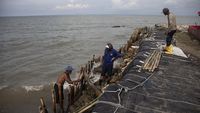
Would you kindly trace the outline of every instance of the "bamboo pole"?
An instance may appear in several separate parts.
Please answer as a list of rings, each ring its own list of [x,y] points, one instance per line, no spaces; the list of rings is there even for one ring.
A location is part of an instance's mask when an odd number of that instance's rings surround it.
[[[48,113],[47,108],[46,110],[46,105],[45,105],[43,97],[40,97],[40,102],[41,104],[39,108],[39,112],[42,113]]]
[[[153,68],[155,63],[155,59],[157,55],[157,52],[155,52],[154,56],[153,56],[149,66],[149,71],[151,72]]]
[[[152,64],[150,70],[152,73],[154,70],[156,65],[157,59],[159,55],[159,53],[157,51],[156,54],[154,58],[153,59]]]
[[[91,60],[90,63],[91,68],[90,73],[92,71],[93,65],[93,60]]]
[[[159,52],[158,61],[157,59],[156,68],[157,68],[159,64],[161,56],[161,52]]]
[[[95,101],[86,107],[81,110],[79,110],[81,111],[77,113],[83,113],[87,111],[89,109],[96,104],[97,100]]]
[[[151,55],[147,58],[142,68],[147,70],[153,72],[158,65],[160,60],[161,53],[155,50],[154,50]]]
[[[87,64],[88,66],[88,75],[90,72],[90,64],[89,60]]]
[[[73,113],[84,113],[85,112],[97,103],[98,99],[102,96],[100,95],[88,104],[84,106]]]
[[[85,68],[85,72],[88,73],[88,65],[86,63]]]
[[[55,94],[54,87],[54,83],[52,81],[51,86],[51,90],[52,104],[52,108],[54,113],[56,113],[56,107],[55,96],[54,92]]]
[[[155,55],[156,51],[153,51],[150,57],[148,58],[146,63],[145,64],[143,69],[145,69],[149,70],[150,68],[150,66],[152,62],[152,60]]]
[[[42,107],[44,110],[45,106],[45,105],[43,97],[40,97],[41,108]]]
[[[154,53],[156,51],[153,51],[150,55],[145,61],[143,68],[146,69],[146,65],[147,66],[150,59]]]

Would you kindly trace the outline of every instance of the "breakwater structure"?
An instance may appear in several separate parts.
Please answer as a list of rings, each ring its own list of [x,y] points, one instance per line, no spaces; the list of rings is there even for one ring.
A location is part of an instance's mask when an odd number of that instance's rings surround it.
[[[200,63],[194,63],[192,59],[186,55],[184,53],[180,48],[174,46],[174,51],[172,55],[166,54],[161,50],[165,45],[165,29],[161,26],[157,26],[155,27],[147,27],[135,29],[129,40],[127,42],[123,47],[119,48],[119,51],[124,54],[123,58],[116,61],[114,70],[114,74],[110,84],[106,84],[102,87],[98,86],[98,78],[100,74],[101,70],[101,57],[92,56],[93,58],[80,68],[80,72],[83,72],[84,79],[82,81],[79,85],[70,85],[70,95],[68,98],[71,100],[69,104],[71,109],[67,112],[84,113],[92,112],[97,113],[133,113],[137,112],[146,113],[181,113],[200,113],[200,73],[199,66],[200,68]],[[41,101],[40,112],[47,110],[51,111],[44,104],[43,98]],[[56,113],[54,101],[53,89],[52,91],[52,110]]]
[[[139,44],[139,48],[137,52],[132,61],[127,68],[127,71],[123,74],[123,78],[118,83],[108,86],[93,109],[93,112],[98,113],[102,112],[102,109],[106,113],[134,113],[136,112],[143,113],[196,113],[200,112],[200,79],[200,75],[199,64],[195,63],[182,52],[180,48],[174,46],[174,51],[173,55],[169,55],[162,52],[162,48],[165,42],[165,37],[164,33],[165,31],[162,27],[158,27],[153,29],[150,36],[141,40]],[[157,66],[153,72],[151,69],[145,67],[148,65],[150,66],[154,64]],[[152,59],[151,57],[156,58],[151,62],[148,61]],[[159,52],[155,55],[155,51]],[[160,52],[162,54],[157,54]]]

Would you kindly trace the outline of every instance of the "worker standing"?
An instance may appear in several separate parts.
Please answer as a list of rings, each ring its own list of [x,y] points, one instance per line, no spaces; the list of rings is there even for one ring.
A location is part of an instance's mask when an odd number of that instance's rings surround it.
[[[171,44],[173,39],[173,35],[175,34],[177,28],[176,27],[176,16],[171,12],[170,12],[168,8],[164,8],[163,11],[163,13],[166,17],[167,15],[168,25],[167,33],[166,42],[166,47],[164,49],[165,53],[170,54],[174,53],[173,52],[173,48],[172,44]]]
[[[102,71],[101,76],[99,82],[100,87],[103,80],[107,82],[108,84],[110,80],[112,75],[113,65],[114,61],[118,58],[122,56],[121,54],[114,49],[111,43],[109,43],[105,46],[104,57],[103,55],[102,66]]]

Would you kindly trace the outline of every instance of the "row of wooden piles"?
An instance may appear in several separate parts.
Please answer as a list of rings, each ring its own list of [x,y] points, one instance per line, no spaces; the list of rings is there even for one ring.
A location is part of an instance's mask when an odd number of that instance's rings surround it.
[[[137,48],[138,50],[139,43],[142,38],[146,38],[150,36],[152,32],[152,29],[147,27],[143,27],[145,28],[139,28],[135,29],[130,38],[127,42],[123,47],[119,48],[119,52],[123,54],[124,55],[122,59],[122,62],[119,63],[121,64],[117,67],[115,67],[120,69],[119,73],[115,74],[112,78],[110,82],[110,83],[114,83],[119,81],[123,76],[122,74],[125,69],[134,58],[134,57],[137,52]],[[90,113],[95,104],[98,100],[98,97],[99,99],[100,95],[98,95],[97,94],[95,99],[94,97],[92,101],[87,101],[87,105],[86,103],[85,106],[79,107],[73,112],[77,113],[88,113],[88,112]],[[94,87],[96,87],[95,85]]]
[[[93,83],[90,81],[92,70],[94,67],[94,63],[101,62],[101,56],[97,57],[96,58],[94,54],[93,57],[93,58],[87,62],[88,63],[81,67],[79,72],[83,72],[84,74],[82,84],[76,85],[75,84],[70,86],[70,94],[71,96],[69,97],[71,101],[70,104],[70,112],[81,113],[86,112],[90,112],[90,109],[91,111],[93,105],[95,105],[94,102],[96,102],[98,98],[101,94],[102,93],[101,89],[99,89],[97,84]],[[116,74],[116,75],[112,77],[111,81],[112,82],[110,83],[119,81],[122,77],[122,74],[125,69],[134,58],[134,56],[136,53],[139,45],[139,41],[143,38],[149,37],[151,34],[151,28],[145,27],[143,28],[139,28],[135,29],[130,38],[127,42],[123,47],[119,48],[119,52],[123,54],[122,62],[120,62],[120,64],[117,68],[121,70]],[[43,110],[39,110],[41,111],[45,111],[46,106],[45,105],[43,100],[41,100],[41,108],[45,109]],[[53,106],[52,110],[53,108],[54,113],[56,113],[56,112]],[[45,113],[46,112],[39,112],[41,113]],[[51,99],[54,100],[54,98]]]

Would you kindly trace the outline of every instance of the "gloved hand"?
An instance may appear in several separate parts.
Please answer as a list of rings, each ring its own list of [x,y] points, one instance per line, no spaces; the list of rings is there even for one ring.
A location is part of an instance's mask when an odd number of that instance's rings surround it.
[[[110,61],[114,62],[116,58],[112,58],[112,60]]]

